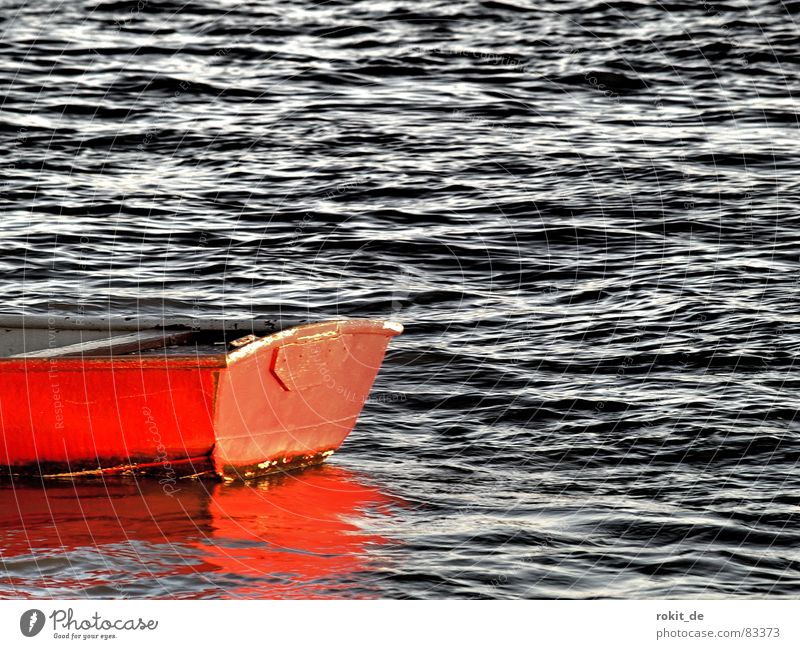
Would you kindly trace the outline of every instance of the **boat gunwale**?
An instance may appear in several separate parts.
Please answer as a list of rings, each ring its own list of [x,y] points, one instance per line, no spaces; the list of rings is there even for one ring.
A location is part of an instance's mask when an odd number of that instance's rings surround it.
[[[227,353],[187,355],[179,354],[142,355],[135,354],[114,356],[85,356],[26,358],[14,358],[6,357],[0,358],[0,369],[19,369],[27,371],[50,371],[64,369],[136,369],[143,368],[174,369],[227,368]]]

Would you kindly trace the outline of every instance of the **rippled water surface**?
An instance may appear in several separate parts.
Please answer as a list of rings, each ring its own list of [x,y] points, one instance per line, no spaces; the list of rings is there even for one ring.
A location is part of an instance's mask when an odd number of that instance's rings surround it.
[[[357,429],[325,467],[250,487],[188,483],[172,498],[157,483],[5,484],[0,491],[0,597],[647,597],[796,596],[800,590],[800,427],[797,422],[800,254],[798,108],[799,2],[646,2],[418,1],[191,3],[158,0],[0,3],[0,167],[2,174],[0,293],[4,312],[246,316],[278,313],[315,319],[349,316],[390,317],[406,324],[407,333],[394,341]]]

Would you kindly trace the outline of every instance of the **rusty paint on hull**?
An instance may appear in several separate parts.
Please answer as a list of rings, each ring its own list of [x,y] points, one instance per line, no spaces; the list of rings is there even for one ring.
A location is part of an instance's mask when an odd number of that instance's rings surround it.
[[[333,454],[335,450],[329,450],[289,457],[284,457],[273,460],[268,460],[250,465],[223,465],[217,468],[220,476],[226,481],[241,480],[250,480],[266,476],[282,474],[321,464],[328,457]]]
[[[228,354],[200,356],[119,356],[108,358],[0,358],[0,475],[60,477],[83,477],[132,474],[150,474],[174,477],[213,475],[227,479],[245,479],[317,464],[339,447],[356,422],[380,366],[389,340],[403,330],[398,324],[370,320],[347,320],[305,325],[256,339]]]
[[[51,479],[96,478],[111,476],[151,476],[159,478],[180,478],[188,476],[216,474],[208,455],[200,457],[189,458],[167,462],[150,462],[127,458],[109,458],[104,462],[104,466],[99,466],[97,462],[89,463],[84,462],[56,463],[50,462],[0,467],[0,478],[40,477]]]

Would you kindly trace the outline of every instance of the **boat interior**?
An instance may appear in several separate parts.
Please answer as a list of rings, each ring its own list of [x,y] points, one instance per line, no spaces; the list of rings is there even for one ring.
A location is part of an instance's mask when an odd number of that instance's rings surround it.
[[[138,330],[129,328],[91,328],[24,326],[14,327],[0,325],[0,358],[102,357],[128,355],[207,355],[226,354],[272,332],[253,328],[218,329],[152,328]]]

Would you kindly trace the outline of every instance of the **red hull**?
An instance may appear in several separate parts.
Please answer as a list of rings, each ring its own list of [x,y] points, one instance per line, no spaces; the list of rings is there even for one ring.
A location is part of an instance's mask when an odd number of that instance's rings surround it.
[[[170,475],[214,474],[226,478],[246,478],[319,462],[339,447],[355,424],[381,363],[390,338],[402,331],[401,326],[381,321],[351,320],[300,326],[261,338],[227,355],[134,355],[87,358],[0,358],[0,470],[3,474],[52,476],[152,472]]]

